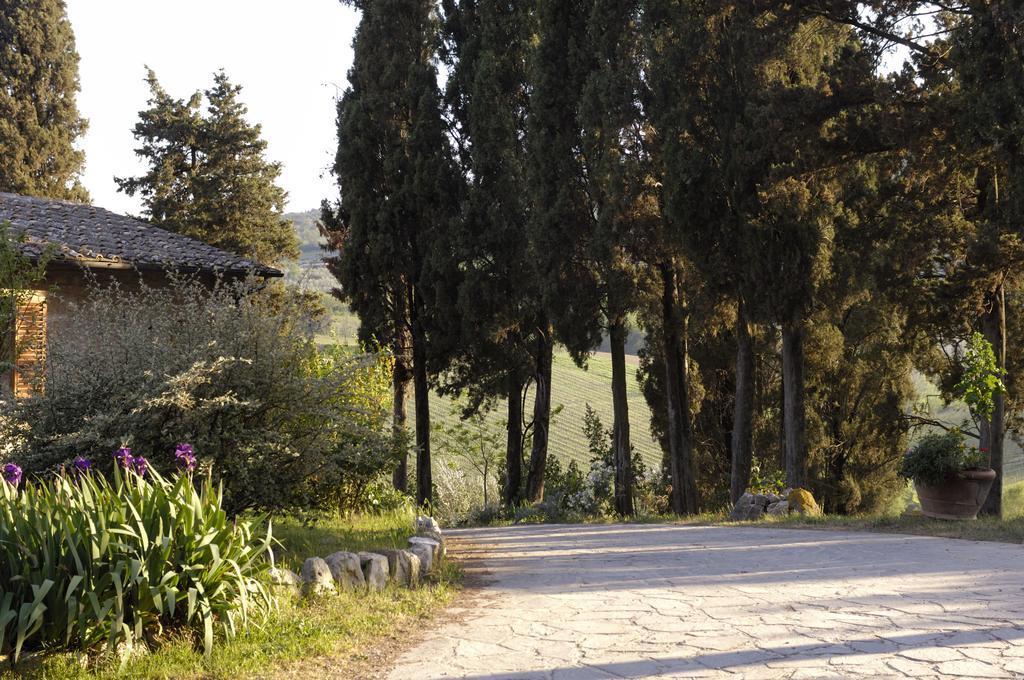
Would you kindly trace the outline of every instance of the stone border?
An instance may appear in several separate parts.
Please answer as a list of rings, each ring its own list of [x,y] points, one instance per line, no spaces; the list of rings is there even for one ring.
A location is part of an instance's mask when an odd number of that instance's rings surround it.
[[[445,541],[439,525],[432,517],[417,516],[415,526],[416,534],[409,538],[409,549],[383,549],[356,553],[339,551],[325,557],[313,556],[306,559],[299,575],[291,570],[273,567],[270,571],[271,583],[275,585],[296,588],[305,596],[334,594],[340,590],[380,592],[391,582],[404,587],[416,587],[423,577],[438,570],[445,556]]]

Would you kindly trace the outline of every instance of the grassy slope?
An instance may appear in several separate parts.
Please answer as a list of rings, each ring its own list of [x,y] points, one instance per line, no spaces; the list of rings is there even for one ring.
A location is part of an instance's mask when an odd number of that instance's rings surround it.
[[[367,655],[378,656],[400,639],[412,633],[453,598],[460,572],[450,562],[432,582],[414,590],[391,587],[379,594],[343,594],[306,601],[287,593],[279,593],[279,611],[260,629],[252,628],[230,642],[219,642],[210,657],[203,657],[189,640],[170,637],[152,654],[135,657],[120,669],[116,663],[98,664],[87,670],[80,667],[75,654],[58,654],[22,664],[15,670],[0,670],[1,679],[28,678],[94,679],[99,678],[233,678],[257,675],[261,677],[314,677],[327,674],[339,677],[353,677],[367,662]],[[274,533],[282,543],[277,555],[277,562],[298,571],[306,556],[324,556],[336,551],[406,546],[406,539],[412,532],[412,512],[400,512],[377,517],[334,518],[306,528],[292,519],[275,525]]]
[[[589,464],[587,442],[583,432],[583,419],[587,403],[597,412],[606,428],[612,426],[611,379],[611,362],[608,355],[598,354],[591,358],[587,370],[579,369],[566,354],[558,353],[554,358],[552,384],[552,407],[563,407],[551,425],[550,452],[564,461],[576,460],[585,470]],[[636,381],[636,357],[627,357],[627,384],[630,413],[630,429],[633,445],[640,453],[648,466],[660,468],[661,456],[660,448],[650,435],[650,412]],[[432,418],[449,423],[458,419],[458,413],[451,401],[443,397],[431,395]],[[501,402],[487,417],[493,428],[504,431],[506,419],[505,403]],[[532,402],[528,400],[528,409],[532,407]]]

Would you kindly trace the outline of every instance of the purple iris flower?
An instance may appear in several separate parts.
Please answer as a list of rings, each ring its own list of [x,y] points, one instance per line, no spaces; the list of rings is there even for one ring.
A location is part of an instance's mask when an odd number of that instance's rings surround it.
[[[3,476],[4,480],[16,488],[20,484],[23,474],[22,469],[17,465],[13,463],[8,463],[3,466]]]
[[[79,456],[74,459],[73,464],[75,469],[78,473],[83,474],[87,472],[91,469],[92,465],[91,461],[82,456]]]
[[[147,459],[140,455],[130,457],[130,463],[135,472],[141,476],[145,476],[149,466]]]
[[[132,463],[132,449],[125,447],[120,448],[113,454],[116,461],[123,467],[128,468]]]
[[[176,463],[179,469],[185,472],[193,472],[196,466],[196,459],[192,446],[186,443],[182,443],[177,446],[175,452]]]

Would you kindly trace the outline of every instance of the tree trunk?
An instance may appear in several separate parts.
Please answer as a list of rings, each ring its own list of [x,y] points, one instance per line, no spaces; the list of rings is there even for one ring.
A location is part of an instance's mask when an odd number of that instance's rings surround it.
[[[675,263],[667,262],[660,266],[663,281],[662,314],[666,378],[665,385],[670,459],[669,465],[672,487],[670,500],[673,512],[678,515],[695,514],[698,506],[696,484],[692,467],[692,439],[689,412],[688,379],[688,346],[685,320],[678,305]]]
[[[626,327],[624,321],[620,320],[610,325],[610,337],[612,368],[612,389],[614,418],[613,423],[613,457],[615,468],[615,478],[614,491],[616,512],[624,517],[634,515],[633,490],[633,478],[625,358]]]
[[[393,416],[392,429],[395,443],[402,446],[398,465],[393,474],[393,484],[396,489],[404,493],[407,489],[408,481],[408,454],[402,441],[407,422],[407,392],[409,384],[409,368],[404,357],[399,355],[396,350],[393,371]]]
[[[740,300],[736,325],[737,349],[735,376],[735,398],[731,445],[731,477],[730,494],[734,504],[749,487],[752,461],[752,428],[754,393],[754,361],[753,346],[744,302]]]
[[[544,493],[544,480],[548,449],[551,402],[551,385],[553,354],[552,329],[547,321],[540,326],[542,333],[537,342],[535,383],[536,383],[533,420],[533,438],[526,492],[527,500],[534,502],[542,500]]]
[[[407,296],[400,293],[408,289],[400,276],[395,285],[396,296],[393,313],[394,336],[392,349],[394,361],[392,381],[393,397],[393,415],[392,430],[396,445],[401,447],[399,462],[393,474],[393,486],[404,494],[408,489],[408,452],[403,440],[407,423],[407,401],[409,384],[411,380],[409,324]]]
[[[425,333],[420,318],[422,302],[418,292],[414,292],[411,318],[412,336],[413,371],[417,458],[417,505],[420,506],[432,502],[432,480],[430,438],[429,388],[427,369],[427,357]]]
[[[988,447],[990,467],[996,471],[996,476],[980,514],[990,516],[1001,517],[1002,511],[1005,423],[1005,394],[1000,392],[993,395],[993,411],[988,424],[986,436],[982,443]],[[1001,283],[992,295],[991,306],[983,322],[983,330],[987,340],[992,344],[995,355],[997,367],[1005,373],[1002,377],[1005,381],[1006,350],[1005,288]]]
[[[506,481],[504,491],[504,500],[506,505],[513,507],[521,503],[523,443],[522,436],[522,395],[523,389],[522,380],[514,372],[509,374],[507,395],[508,401],[507,443],[506,452]]]
[[[782,361],[784,397],[783,422],[785,437],[785,464],[787,485],[793,488],[805,487],[806,479],[807,449],[805,419],[804,352],[804,320],[795,316],[782,325]]]

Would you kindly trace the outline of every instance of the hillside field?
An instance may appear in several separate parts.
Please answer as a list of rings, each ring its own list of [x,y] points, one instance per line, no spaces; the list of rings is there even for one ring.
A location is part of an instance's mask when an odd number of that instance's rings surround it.
[[[612,423],[611,377],[611,360],[607,354],[598,354],[590,358],[587,369],[578,368],[566,353],[555,353],[553,365],[552,388],[552,409],[562,408],[553,419],[550,430],[550,452],[564,462],[575,460],[584,471],[589,467],[589,454],[583,430],[584,413],[588,404],[599,416],[604,426],[610,430]],[[627,383],[630,417],[630,431],[632,443],[648,466],[656,469],[660,469],[662,454],[659,446],[652,438],[650,432],[650,411],[636,381],[637,360],[635,356],[627,356]],[[432,393],[431,398],[432,418],[440,422],[453,422],[459,418],[457,407],[450,399]],[[503,400],[487,416],[490,425],[504,433],[506,420],[506,406]],[[532,402],[532,390],[527,401],[528,417]]]

